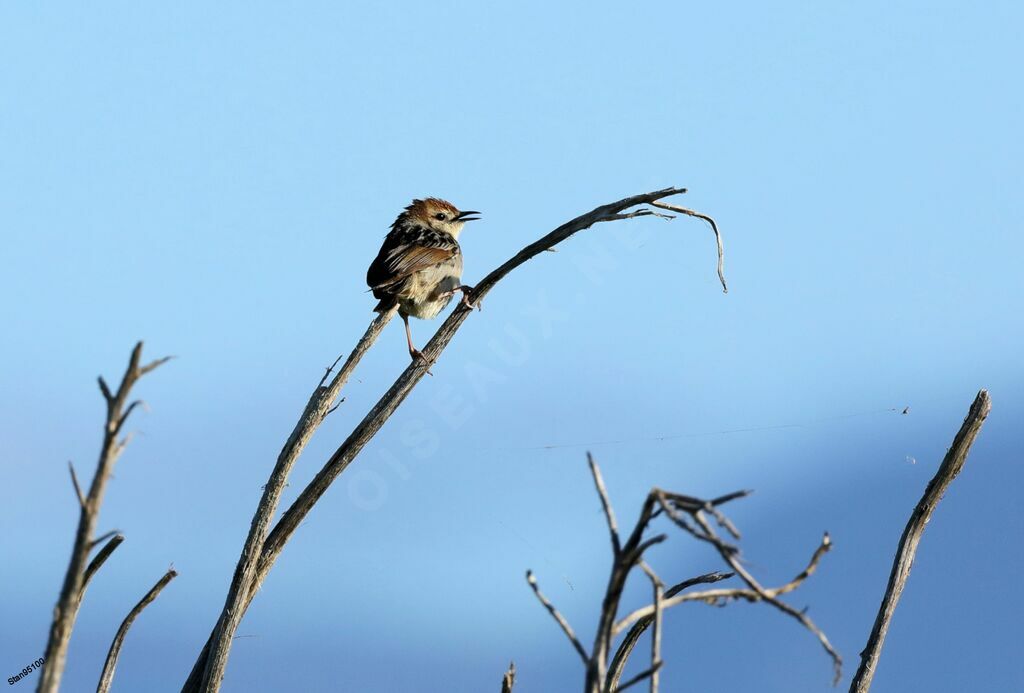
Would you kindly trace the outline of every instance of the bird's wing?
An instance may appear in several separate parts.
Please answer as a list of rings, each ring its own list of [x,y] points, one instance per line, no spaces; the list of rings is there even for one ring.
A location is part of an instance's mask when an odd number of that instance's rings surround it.
[[[454,240],[437,237],[420,237],[412,241],[388,248],[387,244],[380,252],[368,271],[367,282],[371,289],[380,289],[400,282],[415,273],[451,259],[460,253],[459,245]]]

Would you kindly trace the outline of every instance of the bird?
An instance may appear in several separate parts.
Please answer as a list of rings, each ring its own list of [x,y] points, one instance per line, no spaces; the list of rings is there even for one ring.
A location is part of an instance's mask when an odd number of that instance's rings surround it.
[[[446,307],[455,293],[461,292],[463,305],[474,308],[467,296],[474,288],[462,283],[463,258],[458,238],[466,222],[480,219],[478,211],[462,211],[443,199],[430,197],[423,199],[414,199],[395,219],[375,259],[367,270],[367,283],[378,303],[373,310],[383,314],[395,308],[404,321],[410,358],[426,360],[413,344],[409,322],[410,316],[422,319],[433,319]]]

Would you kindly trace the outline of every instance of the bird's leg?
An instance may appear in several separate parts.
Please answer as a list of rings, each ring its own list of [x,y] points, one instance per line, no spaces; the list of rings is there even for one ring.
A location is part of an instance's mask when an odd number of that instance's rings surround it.
[[[482,310],[482,300],[479,300],[475,303],[470,302],[467,295],[474,290],[474,287],[467,285],[460,285],[454,289],[446,292],[440,295],[441,298],[447,298],[452,296],[457,292],[462,292],[461,304],[470,309],[476,308],[478,310]]]
[[[407,343],[411,359],[415,362],[417,359],[422,360],[426,367],[426,373],[432,376],[427,360],[422,353],[414,347],[411,336],[411,332],[408,317],[407,315],[402,314],[403,319],[407,336]]]

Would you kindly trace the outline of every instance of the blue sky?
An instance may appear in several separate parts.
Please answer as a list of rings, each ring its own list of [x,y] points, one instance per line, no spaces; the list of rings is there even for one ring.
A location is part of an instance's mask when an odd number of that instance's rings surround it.
[[[383,4],[180,3],[0,5],[0,218],[4,339],[0,340],[0,476],[7,491],[0,509],[0,675],[12,675],[40,655],[78,517],[65,467],[72,458],[83,475],[94,467],[102,408],[94,376],[119,374],[133,341],[145,338],[148,355],[178,357],[138,387],[150,408],[132,421],[139,434],[117,467],[100,523],[128,537],[90,588],[70,650],[66,690],[90,690],[120,619],[172,562],[180,574],[129,633],[115,681],[123,690],[177,690],[218,613],[261,486],[322,368],[352,346],[372,315],[363,277],[391,220],[413,196],[438,195],[485,215],[462,236],[469,284],[563,220],[626,195],[678,184],[691,190],[681,202],[716,216],[725,236],[730,294],[717,288],[712,235],[699,221],[644,219],[599,226],[519,269],[496,288],[406,403],[318,505],[287,548],[240,628],[224,690],[495,691],[508,659],[516,659],[522,692],[574,689],[583,681],[578,659],[522,579],[527,568],[589,642],[610,556],[583,454],[594,451],[623,522],[653,485],[704,496],[750,487],[758,493],[732,507],[752,569],[769,585],[798,573],[826,528],[836,548],[791,602],[809,610],[847,660],[847,682],[872,622],[900,530],[980,387],[990,388],[994,409],[966,467],[931,522],[884,652],[874,691],[1020,690],[1022,595],[1007,586],[1024,567],[1021,554],[1022,274],[1020,7],[1014,3],[733,4]],[[829,691],[829,661],[799,625],[762,606],[682,607],[667,618],[665,690]],[[407,363],[400,323],[389,326],[300,462],[284,499],[288,503]],[[676,535],[649,556],[666,580],[719,568],[708,550]],[[414,322],[414,337],[424,343],[438,323]],[[648,591],[638,580],[628,600],[638,606]]]

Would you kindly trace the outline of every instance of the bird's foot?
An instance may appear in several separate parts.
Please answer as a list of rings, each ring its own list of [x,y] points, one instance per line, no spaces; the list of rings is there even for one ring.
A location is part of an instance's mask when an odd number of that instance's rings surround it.
[[[446,298],[454,296],[456,292],[462,292],[461,304],[471,310],[475,307],[478,311],[482,311],[482,299],[478,299],[475,303],[469,300],[469,293],[474,291],[474,287],[466,285],[461,285],[454,289],[441,294],[441,297]]]
[[[431,364],[423,354],[418,349],[410,349],[410,356],[413,362],[421,361],[428,375],[433,376],[433,374],[430,370],[430,366]]]

